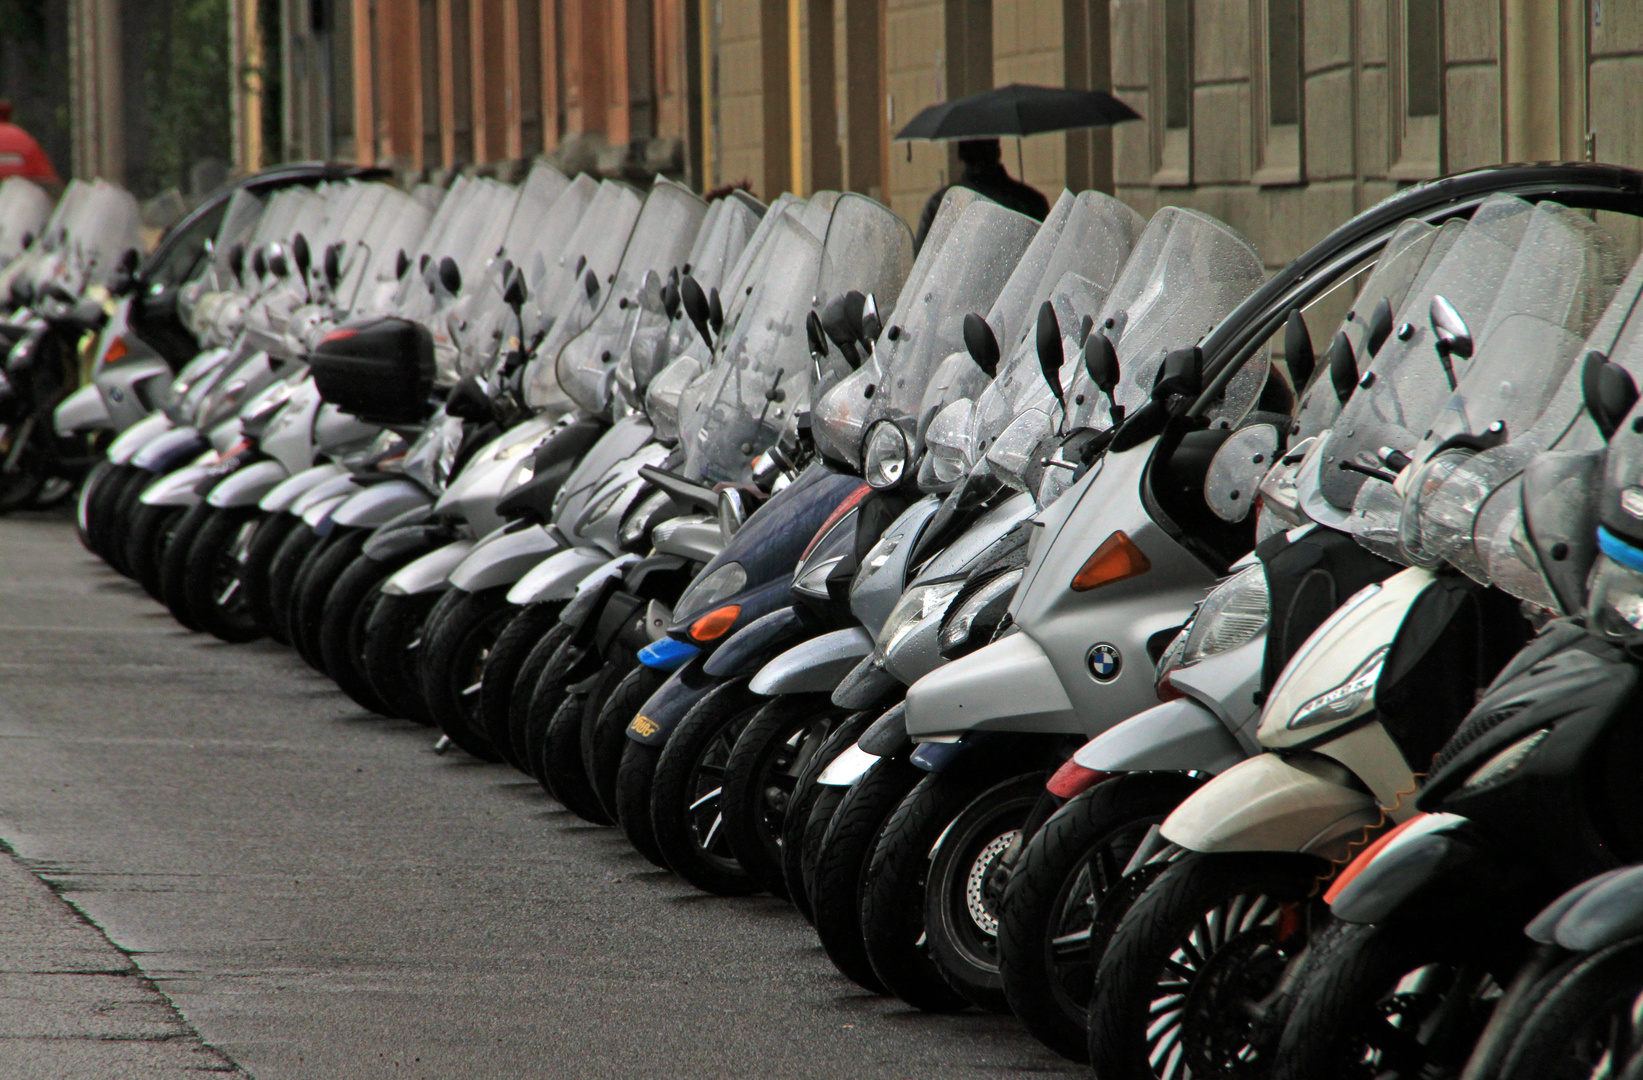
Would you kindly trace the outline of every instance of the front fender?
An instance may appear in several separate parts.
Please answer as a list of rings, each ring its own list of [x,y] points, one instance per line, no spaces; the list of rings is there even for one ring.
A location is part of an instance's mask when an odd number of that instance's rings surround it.
[[[331,476],[307,489],[292,502],[289,507],[290,512],[299,516],[305,516],[312,507],[341,495],[350,495],[360,490],[352,474],[345,471],[339,474]]]
[[[626,729],[627,738],[647,746],[661,746],[689,711],[710,691],[723,684],[723,680],[712,678],[702,670],[702,657],[696,656],[672,673],[641,707]]]
[[[58,436],[68,438],[78,432],[113,428],[113,420],[96,385],[88,385],[80,388],[64,399],[55,409],[53,415],[54,428]]]
[[[284,466],[275,460],[265,460],[250,464],[231,473],[212,488],[206,499],[211,506],[222,508],[252,506],[288,476]]]
[[[425,554],[447,544],[459,536],[455,529],[443,522],[426,520],[390,523],[378,529],[366,542],[362,553],[379,562],[387,562],[415,554]]]
[[[166,506],[191,507],[201,502],[203,497],[198,488],[201,482],[215,475],[216,464],[190,466],[175,470],[161,477],[145,488],[138,500],[143,504],[151,506]]]
[[[1561,946],[1572,951],[1590,952],[1602,949],[1643,932],[1643,867],[1634,867],[1609,875],[1585,891],[1557,921],[1551,937]]]
[[[709,675],[720,678],[752,674],[776,652],[795,640],[803,631],[803,625],[797,612],[792,607],[785,607],[761,616],[732,634],[705,660],[704,671]]]
[[[1352,775],[1344,766],[1316,754],[1298,754],[1287,758],[1268,752],[1235,765],[1189,796],[1165,821],[1161,829],[1164,838],[1186,849],[1201,852],[1258,851],[1308,852],[1330,858],[1346,855],[1348,843],[1358,839],[1382,820],[1382,811],[1373,796],[1352,786]]]
[[[1097,772],[1182,771],[1221,773],[1248,757],[1221,719],[1195,700],[1183,698],[1161,704],[1136,715],[1103,732],[1074,753],[1073,762]]]
[[[597,574],[597,583],[601,583],[613,575],[620,575],[627,565],[638,560],[638,556],[629,554],[612,559],[608,552],[595,547],[574,547],[555,552],[527,571],[514,585],[507,597],[509,603],[521,606],[543,601],[569,600],[579,592],[584,583],[595,583],[593,576]]]
[[[128,464],[139,450],[149,442],[173,427],[172,421],[163,413],[154,413],[121,432],[110,444],[107,454],[108,460],[115,465]]]
[[[1463,913],[1474,914],[1478,903],[1498,907],[1502,874],[1516,861],[1493,845],[1465,817],[1441,813],[1412,818],[1408,824],[1359,856],[1326,895],[1333,914],[1345,922],[1363,924],[1382,922],[1400,912],[1408,912],[1422,919],[1451,919]]]
[[[909,734],[920,736],[959,733],[971,730],[1018,730],[1039,733],[1081,733],[1084,729],[1048,656],[1030,636],[1023,632],[1007,636],[925,675],[910,687],[907,694],[907,722]]]
[[[540,526],[533,525],[520,529],[507,526],[482,538],[463,562],[450,573],[451,584],[470,593],[490,588],[517,583],[523,576],[563,546],[556,533]]]
[[[149,440],[132,457],[130,463],[135,466],[156,473],[165,472],[184,462],[191,460],[210,448],[208,440],[198,431],[191,427],[169,429]]]
[[[350,497],[337,509],[331,518],[338,526],[376,528],[418,507],[432,507],[433,500],[424,489],[409,480],[395,479],[369,485]]]
[[[460,564],[475,545],[471,540],[457,540],[418,558],[391,576],[383,587],[383,593],[393,595],[412,595],[443,589],[447,586],[449,574]]]
[[[764,665],[750,683],[750,689],[755,693],[767,696],[782,694],[832,692],[859,663],[874,652],[874,641],[863,628],[856,626],[828,633],[801,643],[780,654]]]
[[[349,498],[348,494],[336,494],[307,505],[300,516],[304,523],[321,536],[328,536],[332,530],[334,523],[331,515]]]
[[[278,484],[262,497],[258,504],[259,508],[268,512],[278,512],[290,509],[301,496],[317,485],[338,476],[342,475],[347,471],[341,466],[333,462],[313,466],[295,474]]]

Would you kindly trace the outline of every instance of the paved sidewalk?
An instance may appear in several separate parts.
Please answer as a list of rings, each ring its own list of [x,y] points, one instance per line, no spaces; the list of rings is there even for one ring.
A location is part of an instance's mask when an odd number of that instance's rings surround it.
[[[7,1080],[185,1080],[210,1075],[244,1076],[227,1058],[204,1044],[172,1005],[117,947],[6,851],[0,854],[0,1076]]]

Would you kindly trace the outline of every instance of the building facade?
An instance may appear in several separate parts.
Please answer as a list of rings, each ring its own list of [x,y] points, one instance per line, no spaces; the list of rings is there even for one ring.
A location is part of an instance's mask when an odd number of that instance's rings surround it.
[[[703,189],[744,182],[766,200],[782,190],[851,189],[882,199],[911,221],[958,165],[947,145],[891,142],[892,133],[928,104],[1010,82],[1109,88],[1144,117],[1115,128],[1006,141],[1005,164],[1053,198],[1062,187],[1107,189],[1146,213],[1165,203],[1199,207],[1245,231],[1271,266],[1281,265],[1341,221],[1408,182],[1505,160],[1589,159],[1643,165],[1643,4],[1598,0],[234,0],[235,53],[246,76],[236,82],[236,143],[241,168],[281,158],[341,157],[419,171],[506,164],[541,155],[608,175],[674,174]]]

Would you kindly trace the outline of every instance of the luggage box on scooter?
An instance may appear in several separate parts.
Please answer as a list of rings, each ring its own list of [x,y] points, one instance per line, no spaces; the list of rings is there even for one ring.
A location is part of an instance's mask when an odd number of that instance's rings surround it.
[[[421,324],[400,318],[384,317],[346,323],[323,338],[313,352],[310,362],[317,389],[325,401],[368,422],[389,425],[420,424],[432,415],[434,404],[431,396],[435,374],[434,346],[430,332]]]

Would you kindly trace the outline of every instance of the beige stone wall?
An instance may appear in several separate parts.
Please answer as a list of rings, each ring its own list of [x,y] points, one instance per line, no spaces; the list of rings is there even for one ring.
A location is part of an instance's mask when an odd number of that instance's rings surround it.
[[[768,200],[777,193],[763,191],[763,104],[759,0],[706,0],[719,6],[719,138],[716,146],[717,172],[722,184],[749,180],[760,198]]]
[[[1064,15],[1061,0],[993,0],[993,73],[995,86],[1019,83],[1059,86],[1065,81],[1062,44]],[[1009,172],[1043,192],[1052,205],[1064,187],[1066,172],[1066,141],[1060,134],[1034,136],[1020,142],[1022,169],[1018,171],[1015,140],[1003,141],[1004,162]]]
[[[945,100],[945,17],[943,0],[886,0],[885,18],[887,114],[891,136],[928,105]],[[915,227],[929,194],[946,181],[947,157],[944,145],[925,142],[894,143],[890,146],[888,205]]]

